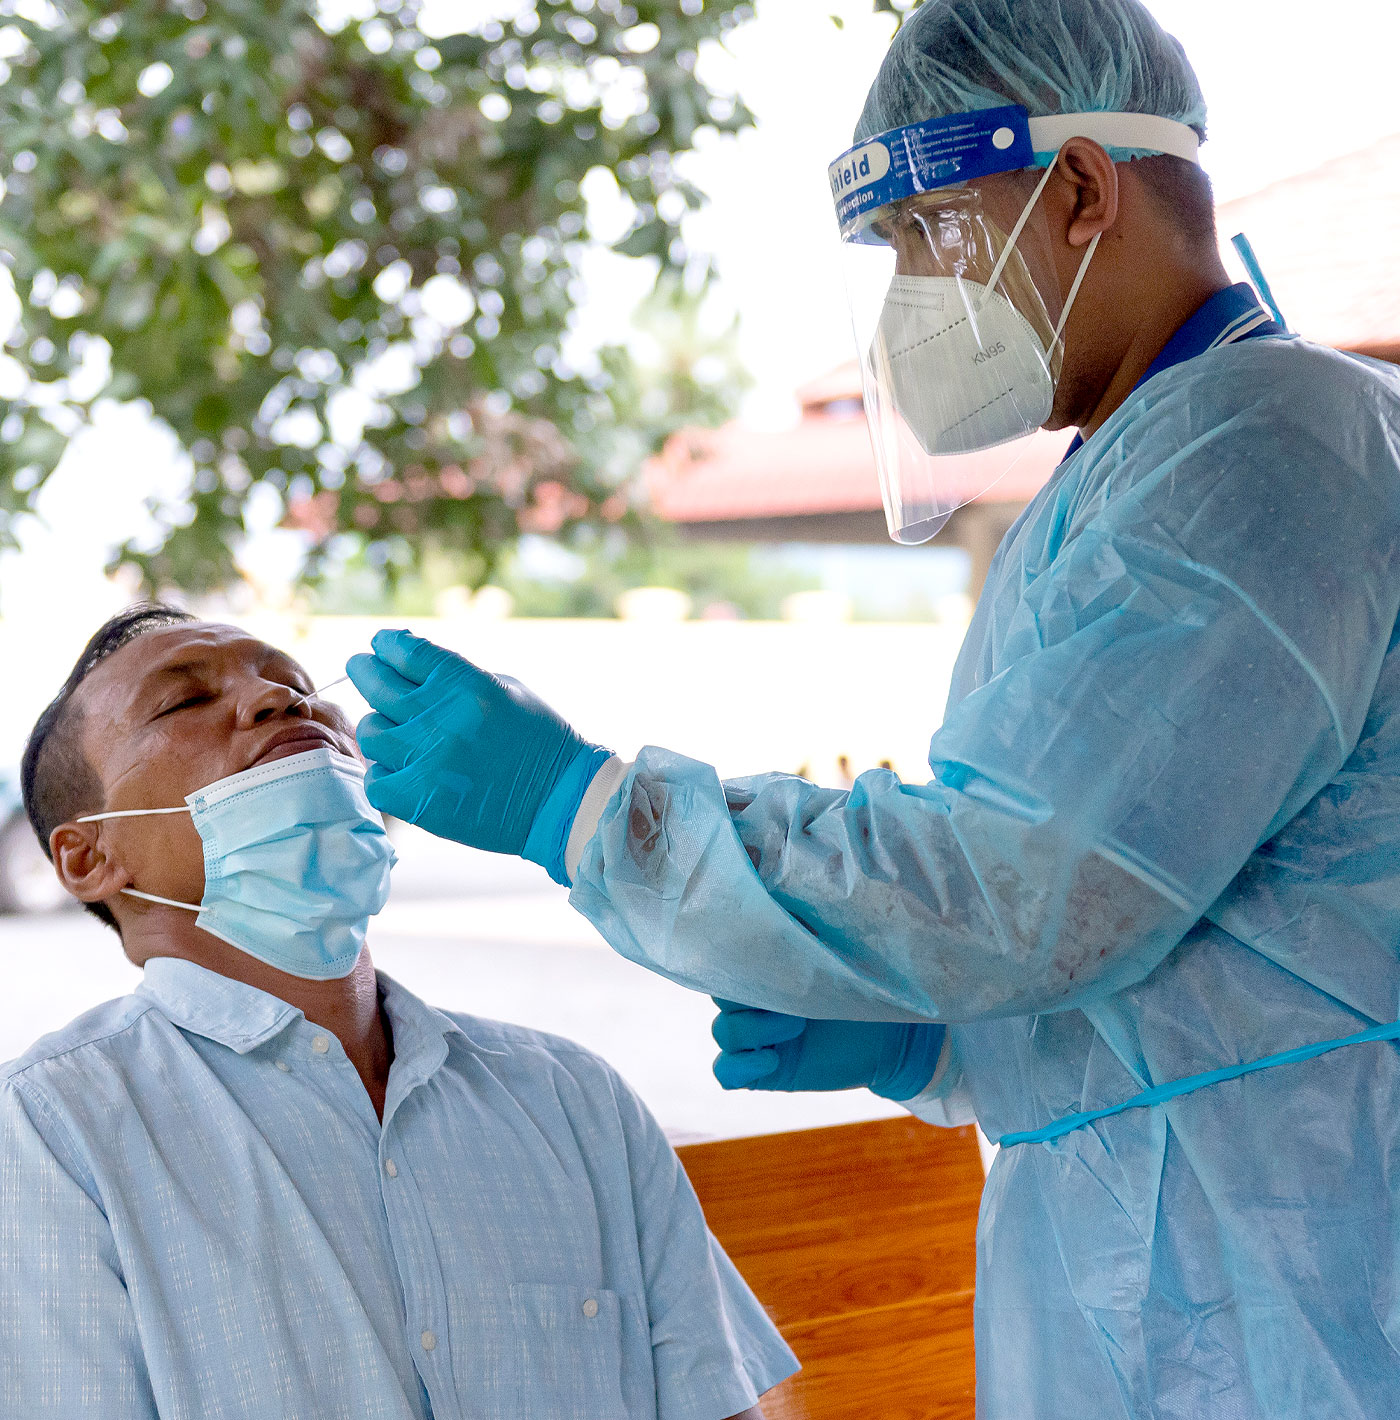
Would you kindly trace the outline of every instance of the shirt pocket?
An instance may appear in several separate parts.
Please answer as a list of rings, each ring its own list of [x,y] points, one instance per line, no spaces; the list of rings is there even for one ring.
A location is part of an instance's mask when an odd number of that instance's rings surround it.
[[[623,1348],[622,1303],[617,1293],[604,1289],[552,1284],[512,1284],[508,1290],[517,1385],[512,1420],[633,1420],[623,1398]]]

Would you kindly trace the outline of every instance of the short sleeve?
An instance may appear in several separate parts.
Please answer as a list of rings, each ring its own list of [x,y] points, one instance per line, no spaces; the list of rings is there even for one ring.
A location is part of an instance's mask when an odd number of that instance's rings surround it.
[[[678,1158],[653,1117],[623,1080],[612,1076],[626,1139],[650,1326],[659,1420],[724,1420],[751,1407],[766,1392],[799,1369],[797,1360],[708,1228],[698,1199]]]

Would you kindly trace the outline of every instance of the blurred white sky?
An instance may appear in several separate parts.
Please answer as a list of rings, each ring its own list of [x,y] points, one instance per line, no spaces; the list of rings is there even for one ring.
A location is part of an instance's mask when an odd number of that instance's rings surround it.
[[[718,314],[739,313],[741,355],[757,381],[744,412],[756,424],[780,423],[791,416],[793,386],[847,359],[851,351],[825,168],[848,144],[866,90],[892,33],[891,17],[871,15],[869,0],[757,0],[757,17],[706,59],[708,76],[743,95],[757,116],[757,127],[735,139],[715,139],[690,161],[690,172],[713,200],[690,227],[691,244],[716,256],[722,280]],[[1395,56],[1400,53],[1400,6],[1393,0],[1334,0],[1326,9],[1292,0],[1151,0],[1151,8],[1188,49],[1211,107],[1211,136],[1202,157],[1225,200],[1365,146],[1400,127],[1395,101]],[[29,529],[23,554],[0,557],[0,615],[76,619],[90,628],[119,596],[99,574],[109,547],[148,524],[142,500],[180,482],[168,439],[135,411],[108,411],[99,428],[77,442],[40,500],[46,527]],[[588,297],[575,337],[579,346],[628,337],[627,316],[646,285],[644,272],[624,273],[620,260],[601,254],[587,263]],[[483,12],[510,13],[513,0],[428,0],[428,26],[446,31]],[[287,560],[286,534],[261,536],[256,560],[270,571]],[[1364,241],[1376,235],[1338,230],[1337,241]],[[326,0],[353,14],[361,0]]]

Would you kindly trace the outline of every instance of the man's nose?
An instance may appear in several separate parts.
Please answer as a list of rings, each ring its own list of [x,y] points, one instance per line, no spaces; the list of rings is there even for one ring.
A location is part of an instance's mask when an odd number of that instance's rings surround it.
[[[311,718],[311,708],[309,700],[299,692],[290,687],[274,683],[269,683],[250,695],[241,707],[240,717],[247,725],[258,725],[281,716],[289,716],[293,718]]]

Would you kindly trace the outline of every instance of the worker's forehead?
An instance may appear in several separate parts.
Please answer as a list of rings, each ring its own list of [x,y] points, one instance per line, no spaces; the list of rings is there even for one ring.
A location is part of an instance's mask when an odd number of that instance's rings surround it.
[[[292,657],[236,627],[210,622],[192,622],[160,627],[141,634],[102,661],[85,680],[79,693],[86,714],[116,716],[157,685],[182,674],[213,670],[258,673],[272,667],[305,681],[305,671]]]

